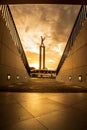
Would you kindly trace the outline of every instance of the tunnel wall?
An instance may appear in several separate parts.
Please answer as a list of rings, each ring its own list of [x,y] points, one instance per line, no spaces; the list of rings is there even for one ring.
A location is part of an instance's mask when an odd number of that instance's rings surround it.
[[[4,19],[2,17],[0,13],[0,86],[3,86],[16,83],[21,82],[26,82],[30,79],[29,78],[28,74],[23,63],[20,55],[14,43],[10,34],[10,32],[6,25],[6,23]]]
[[[78,34],[76,38],[70,51],[69,51],[68,55],[63,64],[56,78],[59,81],[68,83],[72,83],[74,84],[83,86],[87,87],[87,18],[83,23],[79,33]]]

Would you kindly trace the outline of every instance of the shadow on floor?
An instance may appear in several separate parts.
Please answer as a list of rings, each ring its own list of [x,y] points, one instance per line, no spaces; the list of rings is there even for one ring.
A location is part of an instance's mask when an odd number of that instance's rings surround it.
[[[32,92],[47,93],[45,92],[50,93],[57,93],[61,92],[62,94],[62,92],[66,93],[75,92],[73,93],[77,92],[75,93],[80,92],[87,92],[87,88],[82,87],[74,85],[67,84],[58,82],[59,81],[54,80],[50,79],[52,80],[44,79],[32,79],[27,83],[19,83],[6,86],[2,87],[0,87],[0,91],[9,92]]]

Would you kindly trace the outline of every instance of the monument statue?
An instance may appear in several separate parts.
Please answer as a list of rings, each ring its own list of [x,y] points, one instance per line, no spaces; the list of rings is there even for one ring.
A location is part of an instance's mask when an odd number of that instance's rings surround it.
[[[41,36],[41,45],[44,45],[43,41],[46,40],[44,39],[46,38]]]
[[[45,69],[45,47],[43,42],[44,42],[45,39],[46,38],[41,36],[41,43],[40,47],[39,60],[39,69]]]

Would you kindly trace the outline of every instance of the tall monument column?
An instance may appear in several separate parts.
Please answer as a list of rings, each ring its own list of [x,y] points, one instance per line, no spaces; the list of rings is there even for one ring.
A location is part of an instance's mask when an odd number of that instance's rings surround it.
[[[41,36],[41,43],[40,48],[39,61],[39,69],[45,69],[45,47],[43,41],[46,39]]]

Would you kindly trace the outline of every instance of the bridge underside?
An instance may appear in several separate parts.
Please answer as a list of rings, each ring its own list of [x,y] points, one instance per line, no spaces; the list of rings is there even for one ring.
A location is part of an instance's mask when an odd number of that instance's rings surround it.
[[[75,0],[69,1],[71,0],[0,0],[0,4],[44,4],[42,3],[49,4],[77,4],[82,5],[83,4],[87,4],[87,0]]]

